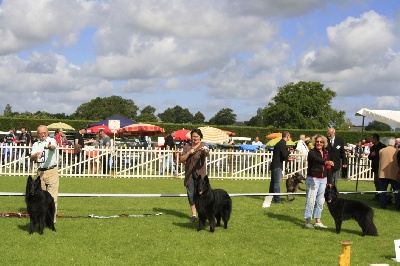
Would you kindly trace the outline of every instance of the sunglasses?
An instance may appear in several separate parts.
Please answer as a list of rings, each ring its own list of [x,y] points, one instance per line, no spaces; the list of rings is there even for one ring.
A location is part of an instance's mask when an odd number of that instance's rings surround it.
[[[323,141],[315,141],[315,143],[323,143]]]

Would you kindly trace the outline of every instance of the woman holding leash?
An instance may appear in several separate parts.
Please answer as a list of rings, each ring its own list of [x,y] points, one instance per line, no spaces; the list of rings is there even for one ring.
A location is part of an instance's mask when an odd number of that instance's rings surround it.
[[[203,177],[207,175],[206,162],[206,157],[208,157],[209,153],[208,147],[201,143],[201,139],[204,137],[200,129],[193,129],[190,133],[191,139],[191,143],[189,143],[184,146],[182,154],[180,158],[181,162],[185,163],[185,173],[184,186],[186,187],[188,199],[192,213],[191,222],[195,222],[197,218],[196,208],[194,202],[193,195],[194,197],[194,184],[192,176],[196,172],[199,176]]]
[[[321,216],[325,200],[324,199],[324,193],[327,182],[328,171],[334,164],[326,148],[328,146],[327,137],[320,135],[315,135],[312,139],[313,149],[308,152],[308,163],[306,183],[306,201],[304,213],[304,218],[306,219],[306,223],[305,227],[309,229],[314,229],[314,227],[327,228],[321,221]],[[310,223],[313,215],[316,220],[316,222],[314,226]]]

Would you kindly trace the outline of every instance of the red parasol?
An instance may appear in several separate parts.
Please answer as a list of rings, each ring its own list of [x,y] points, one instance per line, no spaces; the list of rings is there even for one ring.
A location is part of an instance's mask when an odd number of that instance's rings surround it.
[[[133,124],[124,127],[118,130],[118,133],[122,134],[126,136],[151,136],[163,133],[165,132],[165,129],[155,125],[147,124]]]
[[[103,129],[107,135],[113,135],[114,133],[108,126],[109,125],[100,125],[96,126],[90,127],[85,130],[85,133],[99,133],[100,130]],[[118,132],[114,132],[116,133]]]
[[[190,140],[190,136],[187,136],[188,134],[191,130],[185,129],[180,129],[182,130],[177,130],[175,131],[175,135],[174,140],[179,140],[183,141],[186,140]]]

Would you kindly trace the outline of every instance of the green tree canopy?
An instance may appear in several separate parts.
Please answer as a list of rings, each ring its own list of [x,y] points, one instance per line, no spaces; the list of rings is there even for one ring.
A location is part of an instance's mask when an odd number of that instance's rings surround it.
[[[254,119],[256,121],[262,121],[262,126],[273,126],[277,128],[308,129],[319,129],[326,128],[330,126],[337,128],[342,128],[345,121],[345,112],[332,109],[330,104],[336,93],[328,88],[324,89],[324,85],[318,82],[309,82],[301,81],[297,83],[289,83],[282,87],[278,88],[278,93],[272,98],[273,102],[271,102],[260,112],[258,120]]]
[[[149,105],[148,105],[141,110],[141,114],[137,116],[136,120],[140,122],[157,122],[158,120],[156,116],[154,114],[156,110],[157,109],[153,107]]]
[[[112,96],[103,98],[98,97],[94,99],[87,103],[80,105],[77,109],[70,117],[76,119],[97,120],[101,120],[105,119],[114,115],[120,115],[126,117],[130,119],[135,119],[139,108],[134,104],[133,100],[124,99],[119,96]]]
[[[391,131],[392,129],[390,125],[374,120],[375,121],[370,122],[365,128],[366,131]]]
[[[175,107],[166,109],[163,113],[159,113],[158,116],[162,121],[162,122],[169,123],[192,123],[193,119],[193,116],[187,108],[183,109],[183,108],[177,105]]]
[[[236,121],[237,115],[233,113],[233,110],[229,108],[224,108],[219,111],[218,111],[216,115],[209,120],[210,125],[211,124],[218,125],[233,125]]]
[[[4,117],[11,117],[12,115],[12,108],[10,104],[7,104],[5,107],[3,114]]]
[[[193,116],[193,124],[204,124],[205,120],[205,116],[199,111]]]

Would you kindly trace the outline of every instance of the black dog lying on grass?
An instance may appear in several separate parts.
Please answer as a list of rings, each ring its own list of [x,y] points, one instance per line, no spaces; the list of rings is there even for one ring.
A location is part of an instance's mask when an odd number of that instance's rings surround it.
[[[373,221],[374,212],[372,208],[366,204],[359,201],[339,198],[339,194],[336,187],[331,184],[327,184],[325,191],[325,201],[327,202],[328,208],[335,221],[336,229],[336,233],[339,234],[341,230],[342,221],[344,220],[355,219],[358,223],[362,230],[362,236],[368,235],[373,236],[378,236],[377,229]]]
[[[195,186],[194,201],[199,217],[199,222],[198,231],[202,230],[205,226],[206,220],[208,218],[210,226],[210,232],[214,232],[216,226],[220,226],[221,217],[224,223],[224,229],[227,229],[228,223],[232,209],[232,202],[230,197],[226,191],[222,189],[212,189],[209,183],[209,180],[207,175],[203,178],[195,173],[193,174],[193,178]],[[215,219],[216,218],[217,222],[215,225]]]
[[[27,210],[29,214],[30,218],[30,229],[29,233],[32,235],[38,222],[39,226],[39,233],[43,234],[45,224],[54,231],[56,231],[54,224],[55,206],[54,200],[50,193],[42,190],[40,176],[38,176],[36,180],[32,180],[32,176],[29,176],[27,181],[25,199],[27,206]]]
[[[304,184],[304,181],[305,179],[302,174],[296,173],[295,174],[286,180],[286,185],[287,193],[296,193],[298,189],[304,191],[306,190],[302,188],[298,185],[301,183]],[[289,195],[287,195],[287,198],[288,202],[292,201],[295,199],[295,195],[292,196],[292,199],[289,199]]]

